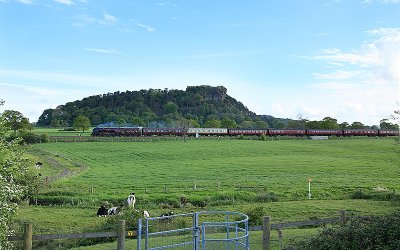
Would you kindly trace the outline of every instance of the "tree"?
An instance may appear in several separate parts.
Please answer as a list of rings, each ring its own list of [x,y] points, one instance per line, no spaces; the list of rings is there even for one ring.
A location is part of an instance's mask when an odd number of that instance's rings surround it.
[[[365,129],[366,127],[363,123],[355,121],[355,122],[352,123],[350,127],[352,129]]]
[[[306,121],[305,128],[308,129],[317,129],[321,128],[321,122],[319,121],[308,121],[307,123]]]
[[[77,130],[82,130],[83,133],[84,131],[89,129],[91,125],[90,121],[87,117],[83,116],[77,116],[74,120],[73,124],[73,128]]]
[[[339,125],[337,123],[337,119],[329,117],[325,117],[321,122],[321,129],[339,129]]]
[[[236,122],[234,121],[236,120],[233,120],[227,117],[226,117],[222,119],[221,122],[221,127],[224,128],[236,128],[237,126]]]
[[[266,122],[259,120],[258,119],[255,123],[256,128],[261,129],[266,129],[268,128],[268,124]]]
[[[166,114],[170,113],[174,114],[178,111],[178,107],[174,102],[170,101],[169,101],[164,105],[164,109]]]
[[[57,128],[61,126],[61,124],[60,120],[56,119],[53,119],[50,124],[51,127]]]
[[[12,243],[8,242],[7,235],[12,234],[10,227],[13,217],[18,208],[18,202],[24,198],[28,198],[31,193],[29,190],[37,189],[33,186],[37,183],[37,176],[32,174],[29,170],[31,163],[28,159],[24,158],[18,140],[14,140],[10,142],[6,142],[5,137],[6,131],[10,129],[9,125],[12,124],[6,118],[10,116],[2,114],[0,118],[0,196],[0,249],[12,249]],[[4,101],[0,100],[0,106],[4,105]]]
[[[388,119],[384,119],[380,121],[380,128],[383,129],[387,129],[392,130],[399,129],[399,125],[397,124],[392,124],[391,121],[390,123]]]
[[[5,110],[2,114],[2,118],[3,118],[5,123],[4,125],[14,131],[14,134],[16,134],[16,131],[20,129],[27,129],[29,124],[29,122],[28,118],[25,118],[19,111],[9,110]]]
[[[218,119],[210,119],[212,120],[207,120],[207,121],[204,125],[204,127],[209,128],[220,128],[221,126],[221,121]]]
[[[351,126],[350,125],[348,122],[344,122],[339,125],[340,127],[340,129],[347,129]]]

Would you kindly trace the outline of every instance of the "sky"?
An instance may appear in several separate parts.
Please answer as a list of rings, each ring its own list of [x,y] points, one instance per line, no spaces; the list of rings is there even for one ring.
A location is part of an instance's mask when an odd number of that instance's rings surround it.
[[[187,86],[201,85],[224,86],[228,89],[228,94],[257,114],[283,118],[319,120],[329,116],[337,119],[339,123],[357,121],[369,125],[376,125],[399,109],[400,81],[400,0],[218,0],[140,0],[0,0],[0,97],[5,103],[0,112],[11,109],[19,111],[32,122],[36,122],[44,110],[89,96],[118,91],[132,91],[144,89],[176,89],[185,90]]]

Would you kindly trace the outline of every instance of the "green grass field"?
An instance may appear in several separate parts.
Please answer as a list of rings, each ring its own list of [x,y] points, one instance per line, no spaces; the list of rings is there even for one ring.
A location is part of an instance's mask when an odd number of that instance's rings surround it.
[[[223,195],[234,194],[233,199],[246,200],[246,196],[250,196],[262,192],[274,192],[280,200],[303,200],[307,198],[308,178],[312,178],[312,195],[314,199],[345,199],[356,190],[363,189],[371,191],[378,187],[395,190],[400,188],[398,177],[400,173],[398,155],[391,139],[366,139],[364,140],[294,141],[244,141],[236,140],[190,141],[186,142],[180,141],[120,143],[104,143],[100,142],[82,143],[54,143],[35,145],[35,149],[66,156],[75,161],[87,166],[87,170],[76,176],[55,183],[49,191],[63,193],[78,199],[92,198],[109,199],[125,198],[132,190],[142,199],[152,200],[162,196],[187,195],[201,196],[205,198],[232,199]],[[92,186],[95,190],[93,194],[87,194]],[[195,184],[196,191],[192,192]]]
[[[76,136],[80,135],[81,136],[90,136],[93,128],[88,129],[90,130],[84,132],[80,131],[65,131],[61,129],[63,128],[49,128],[39,127],[35,127],[33,131],[34,132],[38,134],[46,134],[49,136]]]
[[[64,232],[101,231],[107,219],[95,217],[98,205],[102,202],[117,205],[124,201],[130,192],[136,192],[138,209],[146,209],[154,216],[171,209],[178,213],[183,213],[204,210],[223,210],[250,213],[256,208],[261,208],[265,215],[271,215],[274,223],[332,217],[337,216],[338,210],[344,209],[357,215],[379,215],[386,214],[398,209],[400,203],[387,200],[400,188],[399,178],[400,174],[399,151],[393,139],[373,138],[363,139],[273,141],[212,140],[133,142],[98,142],[52,143],[33,145],[27,151],[32,159],[42,161],[44,165],[40,171],[45,175],[54,175],[67,169],[76,173],[72,176],[63,178],[52,183],[35,198],[44,204],[53,203],[53,206],[22,206],[18,215],[19,220],[33,222],[36,232]],[[370,195],[368,199],[350,199],[357,190]],[[308,178],[312,179],[312,199],[308,201]],[[182,196],[193,205],[179,206]],[[201,207],[194,205],[204,205],[203,200],[207,206]]]

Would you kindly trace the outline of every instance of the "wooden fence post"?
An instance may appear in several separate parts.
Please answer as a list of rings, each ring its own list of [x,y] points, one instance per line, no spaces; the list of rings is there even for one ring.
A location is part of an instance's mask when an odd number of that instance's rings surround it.
[[[125,220],[120,220],[119,222],[117,236],[118,234],[118,250],[124,250],[125,248]]]
[[[340,225],[343,225],[341,226],[345,225],[346,221],[346,210],[339,210],[339,215]]]
[[[270,239],[271,221],[271,216],[264,216],[263,221],[263,228],[262,245],[262,250],[269,250],[270,248]]]
[[[24,250],[32,250],[32,224],[27,224],[25,225],[24,240]]]

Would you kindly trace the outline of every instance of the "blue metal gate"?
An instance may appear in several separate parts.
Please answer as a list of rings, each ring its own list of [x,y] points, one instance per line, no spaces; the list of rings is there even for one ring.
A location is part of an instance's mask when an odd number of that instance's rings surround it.
[[[224,249],[228,250],[232,249],[239,250],[244,249],[249,250],[248,233],[248,216],[242,213],[222,211],[206,211],[192,213],[150,218],[143,220],[139,219],[138,226],[138,233],[137,250],[156,250],[166,249],[199,250],[217,250]]]

